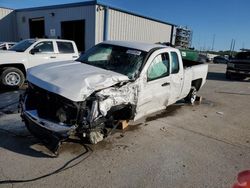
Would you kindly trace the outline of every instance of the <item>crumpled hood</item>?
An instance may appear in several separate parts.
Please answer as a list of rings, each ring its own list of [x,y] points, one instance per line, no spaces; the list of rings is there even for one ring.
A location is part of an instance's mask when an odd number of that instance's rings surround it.
[[[41,65],[28,69],[27,80],[37,86],[44,89],[62,96],[76,102],[85,100],[89,96],[95,91],[109,87],[116,84],[120,82],[130,80],[127,76],[121,74],[96,67],[79,62],[75,61],[66,61],[64,62],[59,62]]]
[[[4,50],[0,50],[0,64],[3,63],[1,64],[12,63],[21,63],[27,60],[26,58],[26,54],[21,52],[10,51]]]

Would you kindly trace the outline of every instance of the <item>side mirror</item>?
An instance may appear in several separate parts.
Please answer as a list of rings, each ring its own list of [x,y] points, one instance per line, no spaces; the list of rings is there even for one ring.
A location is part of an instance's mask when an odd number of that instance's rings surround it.
[[[37,48],[34,48],[30,50],[30,54],[34,55],[35,54],[40,52],[41,50]]]

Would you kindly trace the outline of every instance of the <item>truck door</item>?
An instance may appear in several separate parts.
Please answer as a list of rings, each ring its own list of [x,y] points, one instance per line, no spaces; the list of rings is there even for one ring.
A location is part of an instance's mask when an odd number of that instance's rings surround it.
[[[183,66],[182,66],[179,64],[183,62],[178,59],[182,57],[179,57],[177,53],[178,52],[172,51],[170,53],[170,71],[171,89],[171,94],[169,99],[169,103],[168,105],[172,104],[179,100],[180,100],[181,91],[182,89],[184,76],[183,75]]]
[[[140,91],[138,95],[137,112],[135,119],[135,120],[140,118],[144,116],[155,112],[166,108],[168,101],[170,93],[170,78],[169,73],[170,75],[169,54],[167,53],[159,53],[156,55],[152,54],[144,68],[144,69],[141,74],[142,79],[141,83],[142,82]]]
[[[61,61],[74,60],[78,58],[79,57],[77,48],[76,47],[72,42],[62,41],[56,41],[56,45],[58,50],[57,56],[56,54],[58,60]]]
[[[46,63],[53,62],[57,61],[55,51],[55,44],[52,42],[54,41],[43,41],[39,42],[30,50],[29,55],[29,67],[31,67],[39,65]]]

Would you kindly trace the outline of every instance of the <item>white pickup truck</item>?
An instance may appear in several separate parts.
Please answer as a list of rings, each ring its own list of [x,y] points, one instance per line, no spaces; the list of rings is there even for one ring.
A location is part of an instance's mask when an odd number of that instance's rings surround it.
[[[30,132],[47,143],[52,143],[49,148],[56,151],[61,140],[65,139],[73,135],[77,135],[81,138],[87,137],[91,143],[96,143],[100,141],[109,134],[109,130],[115,127],[120,120],[135,120],[161,110],[181,99],[185,99],[188,103],[194,103],[197,91],[205,84],[208,69],[208,65],[191,62],[183,62],[179,49],[177,49],[160,45],[131,42],[113,41],[109,41],[98,44],[89,50],[75,61],[68,61],[44,65],[30,69],[27,77],[29,84],[27,91],[21,98],[21,105],[22,111],[21,116]]]
[[[27,39],[20,42],[7,51],[0,51],[0,84],[7,86],[16,87],[16,86],[20,87],[24,83],[27,69],[35,66],[47,63],[68,60],[76,60],[79,56],[77,48],[75,42],[67,40],[51,39]]]

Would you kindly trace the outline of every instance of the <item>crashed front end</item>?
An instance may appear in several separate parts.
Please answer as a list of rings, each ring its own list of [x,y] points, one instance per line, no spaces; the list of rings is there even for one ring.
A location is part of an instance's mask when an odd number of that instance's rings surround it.
[[[66,140],[71,137],[86,138],[92,143],[94,144],[100,141],[105,137],[115,128],[120,120],[128,120],[133,118],[135,113],[135,107],[137,95],[137,88],[128,83],[121,83],[116,85],[93,93],[83,101],[77,102],[70,100],[64,97],[41,88],[33,84],[29,83],[29,86],[25,93],[20,97],[21,116],[28,130],[36,137],[43,141],[45,144],[51,151],[56,152],[62,141]]]

